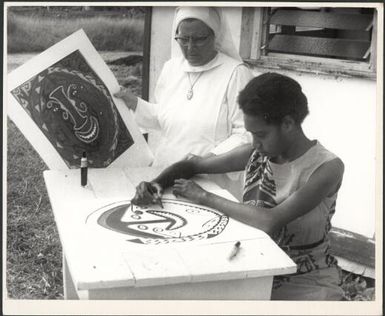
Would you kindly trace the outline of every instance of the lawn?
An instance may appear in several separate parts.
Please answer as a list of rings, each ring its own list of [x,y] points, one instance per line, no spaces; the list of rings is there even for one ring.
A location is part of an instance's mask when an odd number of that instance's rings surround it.
[[[7,278],[6,276],[8,294],[10,298],[30,299],[59,298],[63,297],[61,262],[62,251],[55,222],[48,198],[43,179],[43,172],[47,167],[32,147],[12,122],[8,119],[7,186]]]
[[[101,11],[85,11],[82,16],[80,11],[74,9],[70,12],[56,9],[48,12],[43,9],[37,10],[15,11],[11,9],[8,10],[7,21],[7,28],[8,38],[7,49],[8,53],[31,52],[41,52],[82,27],[97,50],[106,51],[141,51],[143,43],[144,17],[143,15],[127,18],[125,11],[113,11],[107,15]]]

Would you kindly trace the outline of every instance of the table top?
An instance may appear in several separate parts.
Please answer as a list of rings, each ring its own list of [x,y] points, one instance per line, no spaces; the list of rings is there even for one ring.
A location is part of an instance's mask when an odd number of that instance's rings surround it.
[[[266,233],[232,219],[213,209],[194,204],[174,196],[167,189],[162,198],[164,209],[157,206],[142,208],[130,205],[130,200],[134,195],[136,185],[141,181],[151,180],[161,171],[156,168],[88,169],[88,184],[84,188],[80,184],[80,170],[44,171],[44,177],[64,252],[72,278],[78,290],[85,290],[129,286],[133,287],[220,280],[240,279],[293,273],[297,270],[294,262],[275,244]],[[194,178],[204,189],[230,199],[235,200],[230,194],[203,176]],[[229,257],[237,241],[241,242],[239,252],[232,260]]]

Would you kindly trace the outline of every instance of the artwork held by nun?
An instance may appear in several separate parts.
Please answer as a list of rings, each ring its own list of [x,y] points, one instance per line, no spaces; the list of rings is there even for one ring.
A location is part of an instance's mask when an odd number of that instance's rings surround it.
[[[39,73],[11,91],[11,93],[40,129],[55,148],[70,169],[79,167],[79,162],[83,152],[87,152],[89,166],[96,168],[108,166],[112,162],[134,143],[132,136],[124,124],[120,115],[106,86],[89,65],[79,50],[75,51]]]
[[[150,245],[159,244],[165,244],[179,242],[186,242],[207,239],[217,236],[224,230],[229,221],[228,217],[213,209],[186,202],[168,199],[162,199],[163,209],[158,205],[154,205],[147,207],[142,207],[130,204],[130,200],[111,204],[99,209],[88,216],[86,223],[92,225],[96,225],[101,228],[106,229],[119,235],[126,240],[138,244],[146,244]]]

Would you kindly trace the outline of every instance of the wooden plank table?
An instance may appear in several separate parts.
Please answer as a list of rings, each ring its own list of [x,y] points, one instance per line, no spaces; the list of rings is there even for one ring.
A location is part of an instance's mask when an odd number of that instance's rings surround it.
[[[296,267],[293,261],[263,232],[232,219],[215,210],[194,204],[182,199],[177,199],[167,190],[163,196],[164,210],[157,206],[146,209],[131,208],[129,201],[134,195],[136,185],[141,181],[153,179],[161,170],[154,168],[130,168],[120,169],[108,168],[106,169],[89,169],[87,187],[80,186],[80,170],[44,171],[44,177],[63,248],[63,268],[64,294],[66,299],[199,299],[266,300],[270,299],[273,275],[295,273]],[[196,181],[205,189],[230,199],[234,199],[229,193],[204,177],[195,177]],[[236,241],[241,241],[241,247],[237,256],[232,260],[228,258]]]

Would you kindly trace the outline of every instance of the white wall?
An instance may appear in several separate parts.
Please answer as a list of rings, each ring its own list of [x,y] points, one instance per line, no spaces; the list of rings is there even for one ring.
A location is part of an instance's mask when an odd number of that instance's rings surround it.
[[[303,125],[305,131],[310,138],[318,140],[342,159],[345,165],[345,174],[337,203],[336,212],[332,222],[334,226],[355,232],[370,237],[374,236],[375,216],[375,171],[376,121],[376,82],[364,79],[355,79],[280,71],[282,73],[288,75],[295,79],[301,84],[308,99],[310,113]],[[150,91],[151,98],[154,85],[164,61],[170,57],[170,34],[174,8],[155,7],[153,11],[152,32]],[[235,42],[239,48],[241,25],[241,8],[226,8],[226,15],[229,19],[230,26]],[[258,69],[254,69],[255,76],[262,72]]]
[[[299,78],[295,76],[301,84],[309,100],[310,114],[304,125],[305,130],[312,138],[317,138],[341,158],[345,165],[345,172],[337,203],[336,213],[332,222],[335,226],[368,236],[373,238],[375,219],[375,185],[376,115],[376,83],[371,81],[355,79],[345,79],[325,78],[306,76]]]
[[[149,100],[153,101],[154,86],[155,87],[157,78],[158,78],[163,65],[170,58],[171,50],[171,31],[174,12],[174,7],[154,7],[152,11],[151,43],[150,54],[150,61]]]

